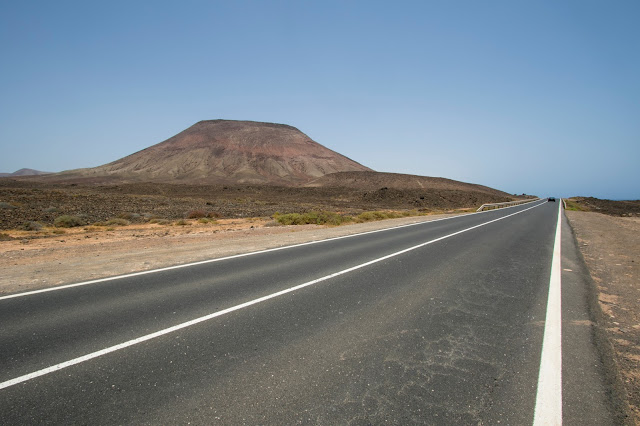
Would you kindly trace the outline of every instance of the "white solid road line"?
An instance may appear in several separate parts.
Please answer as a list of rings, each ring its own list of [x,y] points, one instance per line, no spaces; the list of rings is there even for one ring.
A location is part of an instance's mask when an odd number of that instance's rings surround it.
[[[533,426],[562,425],[562,359],[561,336],[561,236],[562,214],[562,203],[559,203],[559,209],[550,277],[550,283],[540,366]]]
[[[461,217],[465,217],[477,214],[489,213],[491,211],[483,211],[431,220],[427,220],[409,224],[348,235],[290,245],[257,251],[201,261],[183,264],[156,269],[109,277],[82,282],[41,289],[8,295],[4,296],[0,296],[0,301],[2,300],[23,297],[42,293],[62,290],[82,286],[117,280],[132,277],[150,274],[204,264],[223,261],[231,259],[251,256],[259,254],[294,248],[309,245],[317,244],[342,239],[386,231],[428,223],[453,219]],[[520,207],[518,206],[513,206],[507,208]]]
[[[183,323],[107,348],[58,364],[0,383],[0,390],[12,386],[98,357],[135,345],[194,325],[280,296],[287,294],[330,279],[365,267],[454,236],[507,218],[524,212],[542,205],[538,204],[523,210],[471,227],[438,238],[370,261],[299,285],[256,299]]]

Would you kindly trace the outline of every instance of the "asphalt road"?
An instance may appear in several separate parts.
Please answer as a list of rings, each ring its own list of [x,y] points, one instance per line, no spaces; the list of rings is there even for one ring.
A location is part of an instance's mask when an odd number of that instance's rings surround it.
[[[537,203],[263,252],[42,293],[0,299],[0,424],[342,424],[533,424],[558,211],[558,203]],[[573,266],[562,273],[562,407],[564,424],[616,424],[619,414],[610,388],[613,383],[591,330],[588,286],[570,231],[563,218],[562,260]]]

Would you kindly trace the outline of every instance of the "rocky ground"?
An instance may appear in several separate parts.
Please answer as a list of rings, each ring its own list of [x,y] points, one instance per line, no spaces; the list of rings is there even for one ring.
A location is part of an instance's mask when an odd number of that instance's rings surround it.
[[[476,208],[485,203],[511,201],[503,195],[452,189],[397,189],[385,187],[367,190],[355,188],[323,187],[287,187],[247,185],[199,185],[148,183],[138,183],[103,185],[88,185],[39,182],[34,180],[0,179],[0,230],[20,229],[28,222],[37,222],[42,225],[52,225],[57,217],[69,215],[78,217],[83,226],[116,218],[122,218],[134,223],[143,223],[153,219],[177,220],[186,218],[196,210],[214,217],[231,218],[269,217],[276,213],[301,213],[314,210],[325,210],[347,214],[356,214],[366,211],[386,209],[403,210],[415,210],[431,213],[466,207]]]

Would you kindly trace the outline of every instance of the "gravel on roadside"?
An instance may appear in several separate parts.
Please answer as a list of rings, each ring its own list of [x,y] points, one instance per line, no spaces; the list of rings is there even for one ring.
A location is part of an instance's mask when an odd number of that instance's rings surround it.
[[[627,394],[627,399],[636,424],[640,425],[640,217],[617,217],[593,212],[565,211],[575,233],[581,251],[593,280],[597,287],[599,304],[602,311],[605,324],[601,324],[606,331],[613,347],[619,372]]]

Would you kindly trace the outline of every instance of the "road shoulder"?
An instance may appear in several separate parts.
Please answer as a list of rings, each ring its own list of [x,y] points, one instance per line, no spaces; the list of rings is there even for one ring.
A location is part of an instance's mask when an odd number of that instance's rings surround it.
[[[588,288],[587,304],[589,304],[591,328],[594,340],[600,353],[600,359],[607,374],[606,380],[611,391],[610,399],[616,411],[627,411],[631,418],[618,417],[619,423],[640,424],[640,349],[640,303],[638,281],[640,274],[640,221],[636,218],[620,218],[589,212],[566,211],[566,215],[570,222],[572,233],[571,237],[579,250],[579,255],[573,262],[569,261],[563,268],[576,270],[579,275],[584,275],[585,284]],[[577,275],[573,272],[564,271],[563,277],[568,276]],[[620,399],[626,400],[616,407]]]
[[[4,295],[113,276],[161,268],[266,249],[337,237],[455,216],[459,214],[434,215],[411,217],[333,227],[313,225],[268,227],[264,226],[243,226],[231,223],[222,230],[204,227],[196,227],[178,232],[175,226],[145,234],[140,230],[127,231],[130,235],[125,236],[123,231],[117,230],[110,233],[123,235],[110,237],[107,232],[64,235],[60,237],[29,241],[27,245],[17,241],[0,241],[0,295]]]

